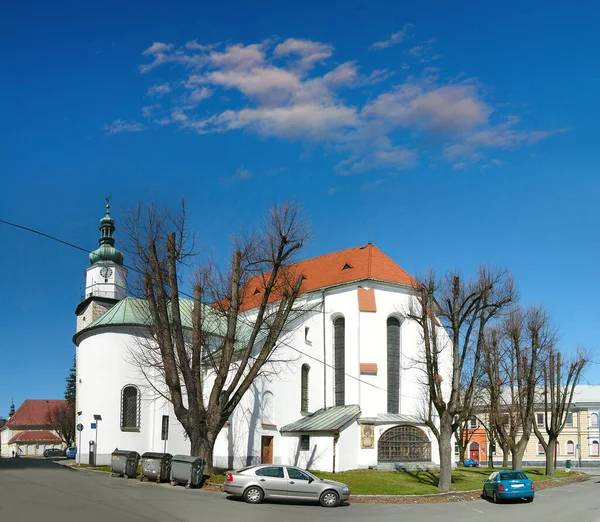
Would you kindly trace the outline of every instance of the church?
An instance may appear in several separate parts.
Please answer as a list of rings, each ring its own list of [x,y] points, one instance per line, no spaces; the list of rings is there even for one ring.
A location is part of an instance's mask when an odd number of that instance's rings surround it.
[[[423,398],[422,371],[419,366],[421,333],[416,323],[405,317],[418,282],[372,243],[301,261],[295,266],[303,275],[302,298],[310,304],[306,313],[294,318],[277,350],[277,359],[289,361],[275,372],[257,378],[219,434],[214,450],[214,467],[235,468],[258,463],[290,464],[310,469],[334,472],[360,468],[433,467],[439,464],[437,441],[422,419]],[[85,295],[76,310],[77,324],[73,339],[76,346],[78,443],[82,463],[87,461],[90,448],[95,451],[97,464],[108,464],[113,449],[189,454],[190,444],[169,403],[145,377],[139,366],[134,364],[135,356],[150,341],[146,301],[128,296],[124,256],[115,246],[115,223],[107,207],[106,214],[100,221],[100,247],[89,255],[89,264],[85,270]],[[439,377],[449,382],[449,368],[443,368]]]

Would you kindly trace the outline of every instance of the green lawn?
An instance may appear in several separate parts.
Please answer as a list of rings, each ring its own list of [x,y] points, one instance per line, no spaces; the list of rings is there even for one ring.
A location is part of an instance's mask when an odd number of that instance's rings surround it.
[[[392,471],[354,470],[334,474],[316,471],[310,471],[319,477],[339,481],[348,485],[353,495],[418,495],[438,493],[437,486],[440,473],[428,471],[402,472]],[[486,468],[458,468],[453,472],[452,481],[452,490],[457,491],[465,491],[481,489],[484,481],[493,471],[497,471],[501,468],[490,469]],[[524,471],[535,481],[539,482],[552,478],[544,475],[544,469],[530,468]],[[570,475],[564,471],[556,470],[554,479]]]
[[[421,495],[438,493],[437,486],[439,473],[428,471],[402,472],[393,471],[355,470],[337,473],[332,473],[310,470],[313,474],[319,477],[342,482],[348,485],[353,495]],[[482,489],[483,481],[493,472],[503,468],[468,468],[460,467],[453,472],[452,487],[453,491],[465,491]],[[544,474],[544,468],[525,468],[526,473],[535,481],[539,482],[551,479]],[[221,484],[225,482],[225,469],[215,468],[211,474],[209,480],[211,484]],[[554,478],[563,478],[572,474],[560,470],[555,470]],[[95,470],[110,472],[110,465],[89,468]],[[87,464],[82,464],[81,468],[88,468]]]

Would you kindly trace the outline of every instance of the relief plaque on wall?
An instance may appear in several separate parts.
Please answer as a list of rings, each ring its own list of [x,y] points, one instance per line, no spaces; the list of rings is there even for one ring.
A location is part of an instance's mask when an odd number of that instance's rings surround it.
[[[361,424],[361,449],[374,449],[374,425],[370,424]]]

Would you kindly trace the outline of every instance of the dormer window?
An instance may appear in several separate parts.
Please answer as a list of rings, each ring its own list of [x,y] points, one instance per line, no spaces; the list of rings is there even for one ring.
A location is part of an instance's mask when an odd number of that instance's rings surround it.
[[[260,290],[257,288],[256,288],[253,294],[254,295],[260,294]]]
[[[347,263],[343,266],[342,271],[347,270],[352,268],[352,266]]]

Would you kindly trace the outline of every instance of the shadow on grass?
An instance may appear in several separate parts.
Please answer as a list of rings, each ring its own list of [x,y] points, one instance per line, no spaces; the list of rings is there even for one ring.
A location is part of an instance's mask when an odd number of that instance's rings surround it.
[[[439,483],[439,476],[430,470],[417,470],[404,469],[400,470],[396,470],[402,472],[416,480],[419,483],[425,485],[429,485],[437,487]]]

